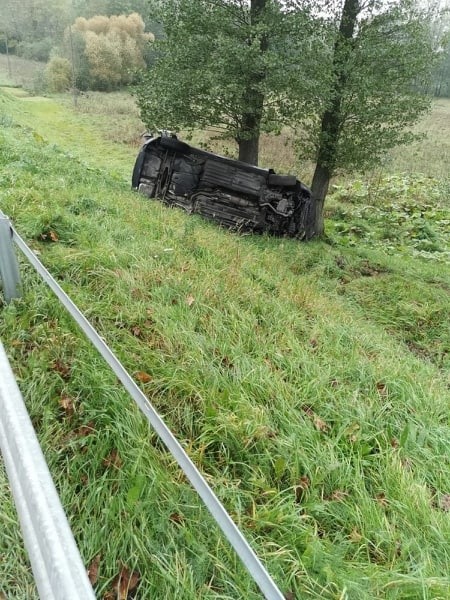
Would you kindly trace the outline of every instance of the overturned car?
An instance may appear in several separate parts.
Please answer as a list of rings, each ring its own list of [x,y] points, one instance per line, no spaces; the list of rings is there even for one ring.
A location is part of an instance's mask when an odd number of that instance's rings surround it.
[[[312,205],[310,190],[294,176],[277,174],[272,170],[267,170],[192,147],[171,135],[163,134],[146,140],[139,153],[133,170],[132,187],[151,198],[158,198],[168,205],[180,207],[191,213],[197,213],[235,230],[261,232],[300,238],[312,237],[311,217]]]

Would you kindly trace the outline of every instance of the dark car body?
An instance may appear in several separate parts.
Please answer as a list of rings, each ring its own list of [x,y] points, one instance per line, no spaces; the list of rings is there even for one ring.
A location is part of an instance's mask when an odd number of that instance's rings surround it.
[[[272,170],[267,170],[192,147],[173,136],[162,135],[148,139],[143,145],[136,160],[131,186],[150,198],[156,198],[171,206],[178,206],[191,213],[197,213],[235,230],[261,232],[300,238],[309,238],[313,234],[308,230],[311,219],[311,191],[294,176],[277,174]]]

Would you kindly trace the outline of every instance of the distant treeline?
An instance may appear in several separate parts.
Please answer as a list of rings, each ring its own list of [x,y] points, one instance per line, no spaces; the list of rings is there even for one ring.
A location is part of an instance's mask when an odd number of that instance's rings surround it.
[[[61,86],[67,78],[67,61],[76,63],[75,85],[80,89],[91,89],[110,90],[129,83],[132,78],[131,71],[143,64],[150,66],[154,58],[154,51],[147,41],[164,37],[163,27],[155,17],[158,1],[137,0],[0,0],[0,12],[2,19],[0,26],[0,52],[15,54],[23,58],[46,62],[53,61],[50,71],[56,75],[49,87]],[[447,12],[438,16],[432,33],[440,47],[441,59],[436,66],[428,92],[437,97],[450,97],[450,17]],[[123,22],[107,26],[103,20],[104,31],[97,27],[100,18],[122,15],[129,16],[133,12],[141,16],[144,29],[130,35],[135,42],[129,41],[125,44],[112,31],[127,30]],[[86,30],[110,38],[100,43]],[[94,74],[90,75],[89,63],[95,63],[93,70]],[[89,25],[83,29],[82,19],[88,20]],[[68,26],[72,26],[72,40],[68,35]],[[125,70],[130,72],[120,77],[116,74]],[[112,66],[106,69],[104,62],[110,62]],[[137,48],[131,48],[136,43]]]

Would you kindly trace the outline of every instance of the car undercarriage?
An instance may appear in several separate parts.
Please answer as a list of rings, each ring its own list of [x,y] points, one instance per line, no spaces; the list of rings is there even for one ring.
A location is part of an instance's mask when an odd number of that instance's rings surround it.
[[[294,176],[277,174],[272,170],[267,170],[192,147],[173,136],[161,135],[147,139],[138,155],[133,172],[132,187],[150,198],[156,198],[168,205],[180,207],[191,213],[196,213],[215,221],[230,229],[247,232],[265,232],[302,239],[312,237],[311,222],[312,203],[310,190]]]

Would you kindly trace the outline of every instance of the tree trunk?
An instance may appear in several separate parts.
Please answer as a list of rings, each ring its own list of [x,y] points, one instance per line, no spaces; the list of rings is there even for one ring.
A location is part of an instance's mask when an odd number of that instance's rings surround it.
[[[238,159],[249,164],[254,165],[258,165],[259,151],[259,133],[258,136],[251,139],[246,139],[238,140],[239,154]]]
[[[5,32],[5,37],[6,53],[7,57],[8,73],[9,79],[12,79],[12,72],[10,59],[9,50],[8,40],[8,36]]]
[[[342,124],[342,103],[347,77],[346,72],[347,54],[351,49],[351,42],[357,22],[357,18],[359,11],[359,0],[345,0],[339,31],[334,47],[333,68],[335,78],[329,107],[322,116],[318,157],[311,187],[314,205],[314,230],[316,235],[322,235],[324,231],[323,209],[331,178],[335,170],[337,159],[337,153],[340,131]]]
[[[327,167],[317,163],[314,173],[311,188],[313,200],[312,218],[312,237],[322,236],[324,232],[324,220],[323,211],[325,198],[327,194],[331,177],[331,173]]]
[[[236,138],[239,149],[239,160],[254,165],[258,165],[259,153],[259,145],[261,121],[263,115],[264,95],[260,90],[260,86],[265,78],[265,72],[256,68],[249,82],[243,91],[242,97],[243,105],[249,109],[243,112],[242,117],[242,124]],[[257,25],[260,21],[268,0],[251,0],[250,7],[250,22],[251,26]],[[269,45],[267,35],[263,33],[259,40],[259,50],[262,55],[267,51]],[[252,39],[248,39],[249,44],[255,43]]]

